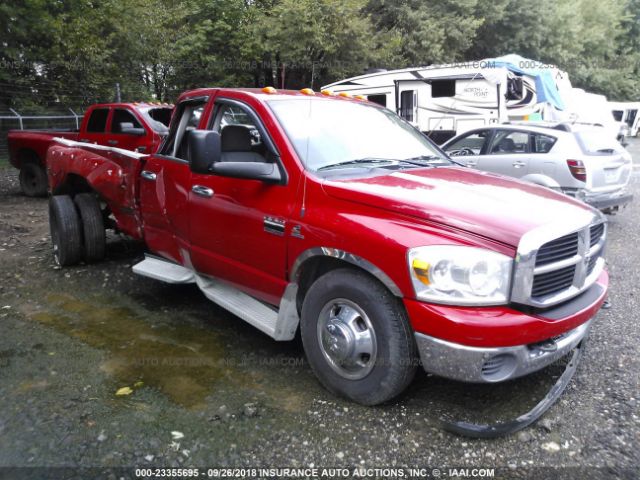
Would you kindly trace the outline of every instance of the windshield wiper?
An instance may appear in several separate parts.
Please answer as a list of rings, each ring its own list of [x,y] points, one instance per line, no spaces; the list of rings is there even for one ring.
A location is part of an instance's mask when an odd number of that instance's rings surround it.
[[[323,166],[317,169],[317,171],[327,170],[344,166],[364,164],[372,164],[389,163],[393,163],[397,161],[397,160],[385,158],[365,157],[365,158],[349,160]]]

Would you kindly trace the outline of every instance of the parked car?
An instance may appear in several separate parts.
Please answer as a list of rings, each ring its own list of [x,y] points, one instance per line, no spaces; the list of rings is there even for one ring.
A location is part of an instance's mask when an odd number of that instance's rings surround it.
[[[457,166],[428,139],[396,114],[371,102],[311,92],[210,88],[186,92],[178,100],[167,139],[156,154],[109,152],[76,142],[51,146],[47,158],[51,188],[50,221],[55,260],[64,266],[100,260],[105,254],[105,215],[112,214],[113,228],[145,243],[149,254],[132,268],[135,273],[173,284],[196,284],[208,298],[278,341],[292,340],[299,329],[308,361],[321,383],[334,392],[366,405],[382,403],[401,393],[411,382],[420,358],[425,371],[467,382],[501,382],[537,371],[568,353],[584,339],[607,294],[608,278],[602,254],[607,237],[605,216],[588,205],[542,187]]]
[[[12,130],[8,132],[8,146],[10,163],[21,172],[19,178],[22,191],[28,196],[44,196],[47,192],[47,178],[45,160],[47,151],[54,137],[112,146],[135,151],[153,153],[166,134],[172,111],[172,106],[165,104],[131,103],[111,103],[90,106],[84,116],[79,130]]]
[[[556,190],[583,201],[607,213],[613,213],[630,202],[634,196],[627,190],[632,171],[632,160],[630,154],[602,128],[587,125],[563,123],[534,125],[525,122],[471,130],[449,140],[442,147],[447,154],[468,167],[509,176]]]

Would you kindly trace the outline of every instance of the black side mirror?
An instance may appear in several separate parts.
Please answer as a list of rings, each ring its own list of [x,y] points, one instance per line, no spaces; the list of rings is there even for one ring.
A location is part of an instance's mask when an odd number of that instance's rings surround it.
[[[187,141],[188,143],[188,158],[191,170],[196,173],[201,173],[203,174],[212,173],[212,165],[220,161],[221,155],[221,137],[219,133],[215,131],[205,130],[192,130],[185,133],[188,135]]]
[[[211,172],[221,176],[245,179],[251,179],[258,180],[269,183],[281,183],[282,176],[276,163],[256,162],[226,162],[214,163],[210,168]]]
[[[131,135],[137,136],[141,136],[145,135],[145,131],[144,128],[138,127],[133,127],[133,123],[122,123],[120,124],[121,128],[120,129],[121,133]]]

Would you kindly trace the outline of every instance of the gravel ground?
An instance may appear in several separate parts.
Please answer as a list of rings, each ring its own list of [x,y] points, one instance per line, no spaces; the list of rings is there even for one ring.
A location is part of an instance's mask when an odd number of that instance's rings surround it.
[[[557,404],[535,425],[515,435],[494,440],[472,440],[445,433],[437,427],[441,417],[477,420],[509,420],[533,407],[562,371],[559,364],[527,378],[496,386],[472,386],[437,378],[421,372],[404,396],[392,404],[371,409],[333,397],[316,382],[305,360],[300,342],[277,343],[206,300],[194,286],[170,286],[134,275],[129,268],[142,256],[142,246],[115,236],[109,237],[108,260],[96,265],[57,270],[49,247],[46,200],[25,198],[19,192],[16,172],[7,168],[0,170],[0,467],[321,467],[438,467],[443,477],[456,474],[447,468],[497,468],[494,478],[637,478],[640,464],[639,374],[638,345],[640,341],[639,303],[640,165],[636,165],[632,189],[638,200],[619,215],[611,217],[608,253],[613,308],[599,313],[578,372]],[[0,470],[0,478],[56,476],[52,470]],[[629,146],[640,160],[640,141]]]

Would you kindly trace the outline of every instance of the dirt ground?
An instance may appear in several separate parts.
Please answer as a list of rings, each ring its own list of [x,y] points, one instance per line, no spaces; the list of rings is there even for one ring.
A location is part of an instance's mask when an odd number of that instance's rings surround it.
[[[305,360],[300,341],[279,344],[208,301],[194,286],[171,286],[134,275],[130,267],[143,256],[143,246],[111,234],[106,262],[63,269],[54,266],[50,245],[46,199],[29,199],[20,194],[15,170],[0,167],[0,479],[4,467],[18,467],[29,479],[46,470],[28,470],[23,467],[336,467],[467,467],[498,468],[494,478],[592,478],[638,478],[640,463],[639,373],[640,301],[640,172],[636,163],[632,188],[637,200],[621,214],[611,217],[608,253],[613,308],[599,313],[577,374],[558,403],[537,424],[515,435],[495,440],[470,440],[441,431],[438,419],[509,420],[530,409],[544,395],[562,369],[557,365],[526,378],[496,386],[471,386],[419,373],[408,392],[392,404],[379,407],[362,407],[331,395],[318,384]],[[630,147],[640,160],[640,141]],[[118,396],[126,386],[132,393]]]

